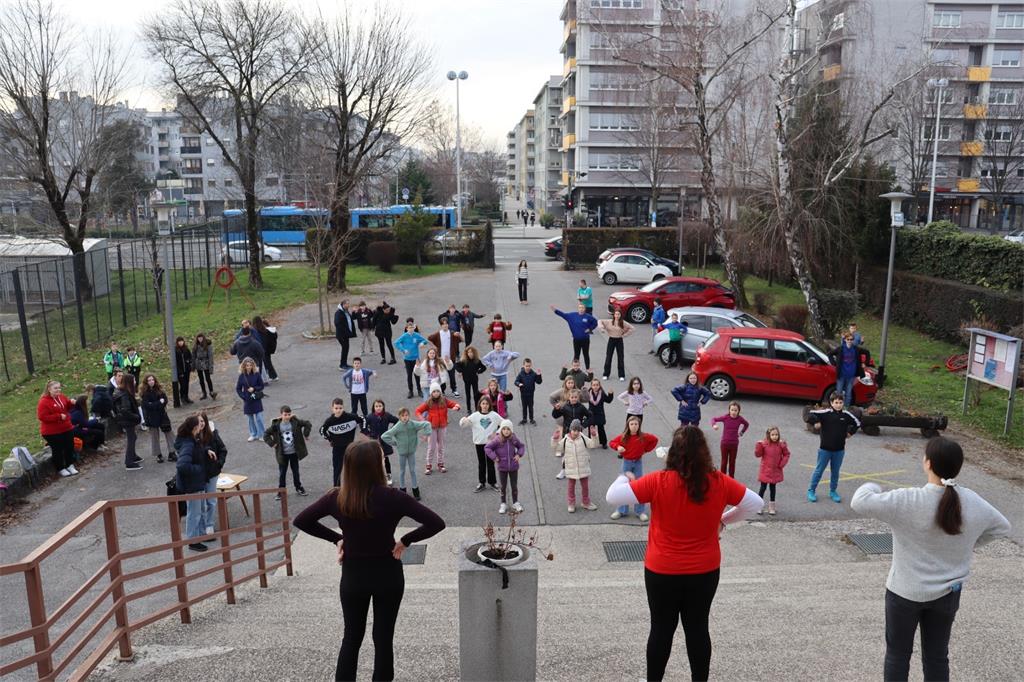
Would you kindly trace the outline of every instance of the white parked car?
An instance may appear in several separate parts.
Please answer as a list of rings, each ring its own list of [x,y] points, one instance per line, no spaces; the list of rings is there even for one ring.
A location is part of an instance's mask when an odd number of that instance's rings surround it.
[[[613,255],[601,263],[598,268],[598,276],[606,285],[613,285],[620,282],[639,283],[647,284],[673,275],[670,268],[655,263],[645,256],[638,253],[622,252]]]
[[[222,256],[228,264],[237,263],[248,263],[248,244],[245,240],[229,241],[222,249]],[[283,257],[281,250],[276,247],[261,244],[257,245],[263,254],[262,261],[265,262],[282,261]]]
[[[1011,232],[1003,237],[1004,240],[1020,244],[1024,244],[1024,231],[1017,231],[1015,232]]]

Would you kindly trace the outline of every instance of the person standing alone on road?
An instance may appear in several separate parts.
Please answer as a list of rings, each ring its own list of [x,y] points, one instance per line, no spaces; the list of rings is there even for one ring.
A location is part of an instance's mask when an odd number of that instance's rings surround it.
[[[374,613],[373,639],[374,657],[372,680],[392,680],[394,676],[393,636],[404,590],[404,579],[401,556],[410,545],[436,535],[445,528],[444,521],[436,514],[406,494],[385,485],[381,448],[377,442],[353,444],[347,453],[342,486],[330,491],[294,518],[293,524],[301,531],[337,545],[337,561],[342,567],[340,593],[344,622],[344,632],[335,674],[335,680],[356,680],[359,650],[365,634],[367,616],[372,600]],[[406,516],[422,524],[405,534],[396,543],[394,536],[398,522]],[[330,515],[338,524],[340,532],[322,524],[320,520]]]
[[[603,319],[599,321],[599,330],[608,336],[602,380],[607,380],[611,373],[613,355],[617,353],[618,359],[617,366],[619,381],[625,381],[624,354],[624,338],[633,333],[635,327],[624,321],[620,310],[617,309],[613,311],[611,319]]]
[[[749,428],[749,422],[740,415],[741,407],[737,401],[731,401],[726,414],[711,418],[712,430],[718,430],[720,422],[723,426],[723,434],[720,442],[721,464],[720,470],[730,476],[735,478],[735,469],[739,440]]]
[[[349,309],[349,304],[347,300],[343,300],[338,306],[334,316],[334,325],[336,338],[341,347],[341,352],[339,364],[339,370],[345,371],[351,368],[348,362],[348,357],[350,346],[350,340],[356,336],[356,324]]]
[[[849,412],[844,409],[843,395],[837,391],[830,395],[830,408],[810,411],[805,418],[806,423],[817,426],[820,430],[820,439],[816,465],[813,471],[807,494],[808,501],[817,502],[816,489],[826,466],[830,467],[830,498],[836,503],[842,502],[837,490],[840,475],[840,471],[845,454],[845,443],[848,437],[853,436],[861,423]]]
[[[519,262],[516,271],[516,276],[518,291],[519,302],[522,304],[528,304],[528,298],[527,294],[528,284],[528,266],[527,261],[524,259]]]
[[[578,360],[582,354],[585,368],[590,371],[590,357],[589,353],[590,337],[597,325],[597,321],[591,314],[587,312],[585,304],[581,301],[577,307],[577,312],[563,312],[551,304],[550,309],[567,323],[572,337],[573,353],[573,360]]]
[[[916,630],[920,624],[920,645],[924,680],[946,681],[950,679],[948,649],[953,622],[957,613],[964,584],[969,574],[974,548],[1009,534],[1010,524],[1004,516],[975,492],[960,485],[957,480],[964,458],[960,445],[951,439],[936,437],[927,442],[922,466],[928,482],[922,487],[900,488],[885,492],[875,483],[866,483],[856,491],[851,501],[852,510],[890,524],[893,536],[892,562],[886,583],[884,680],[908,680]]]
[[[584,306],[585,312],[589,315],[593,315],[593,293],[591,287],[588,286],[585,279],[580,279],[579,286],[577,293],[577,298],[579,303]]]

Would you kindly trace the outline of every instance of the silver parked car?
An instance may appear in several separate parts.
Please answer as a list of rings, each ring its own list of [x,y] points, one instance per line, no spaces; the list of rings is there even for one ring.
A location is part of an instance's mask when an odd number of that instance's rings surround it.
[[[719,308],[690,306],[674,308],[667,311],[669,320],[673,312],[679,316],[679,321],[688,324],[688,332],[683,338],[683,360],[693,361],[698,347],[714,334],[717,329],[725,327],[743,327],[764,328],[768,326],[755,317],[743,311]],[[664,330],[653,336],[652,349],[666,367],[674,361],[669,343],[669,331]]]

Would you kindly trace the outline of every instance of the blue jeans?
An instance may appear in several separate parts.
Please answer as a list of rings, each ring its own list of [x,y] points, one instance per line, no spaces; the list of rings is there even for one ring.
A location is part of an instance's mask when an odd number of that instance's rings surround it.
[[[247,415],[249,433],[251,437],[262,439],[265,431],[264,421],[263,423],[262,413],[253,414]]]
[[[502,374],[498,375],[492,373],[491,377],[498,382],[499,387],[502,392],[505,392],[507,387],[507,374]]]
[[[632,472],[637,479],[643,476],[643,466],[642,459],[630,460],[623,458],[621,468],[622,473]],[[644,512],[645,508],[645,504],[636,504],[633,511],[638,515]],[[619,513],[625,515],[629,513],[629,505],[623,505],[618,508]]]
[[[852,405],[853,387],[857,377],[837,377],[836,384],[836,391],[840,393],[844,396],[844,401],[847,406]]]
[[[400,488],[405,488],[406,475],[407,467],[411,477],[411,488],[418,488],[416,468],[415,452],[407,454],[398,454],[399,466],[399,473],[398,482]]]
[[[817,463],[812,474],[809,491],[815,491],[826,466],[830,467],[830,492],[836,492],[840,475],[840,471],[845,454],[845,450],[833,451],[828,451],[823,449],[819,449],[817,455]]]
[[[206,535],[204,518],[205,500],[187,500],[185,527],[185,533],[187,538],[194,538]]]
[[[203,523],[205,528],[216,528],[216,510],[217,500],[212,498],[205,501]],[[207,480],[205,492],[209,493],[213,493],[217,492],[217,477],[212,477]]]

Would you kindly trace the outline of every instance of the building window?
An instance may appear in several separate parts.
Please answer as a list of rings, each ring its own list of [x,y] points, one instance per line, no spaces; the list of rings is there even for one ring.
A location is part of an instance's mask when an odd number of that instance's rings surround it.
[[[639,163],[636,157],[622,154],[604,153],[591,153],[589,156],[589,163],[588,168],[592,170],[639,170]]]
[[[644,6],[642,0],[591,0],[591,8],[613,8],[636,9],[640,9]]]
[[[952,10],[935,10],[933,17],[933,27],[942,28],[959,28],[961,25],[961,12]]]
[[[931,62],[935,64],[944,64],[959,63],[959,50],[951,48],[938,48],[931,51]]]
[[[1016,104],[1017,98],[1017,90],[1012,88],[994,88],[990,90],[988,103],[991,105],[1011,105]]]
[[[939,141],[948,141],[950,138],[950,125],[944,124],[939,127]],[[923,131],[924,140],[931,141],[935,139],[934,132],[934,124],[926,124]]]
[[[989,141],[1010,141],[1013,136],[1013,131],[1010,125],[999,125],[994,127],[988,127],[985,132],[984,138]]]
[[[265,185],[268,186],[277,186],[278,184],[278,178],[276,177],[266,177],[265,180]]]
[[[831,23],[831,27],[830,31],[833,32],[842,30],[844,28],[845,20],[845,12],[840,12],[834,16]]]
[[[942,92],[942,100],[943,104],[948,104],[954,102],[954,92],[952,87],[947,87],[943,88],[931,88],[926,91],[925,102],[929,104],[935,104],[937,98],[936,94],[940,91]]]
[[[591,113],[589,127],[592,130],[628,131],[636,131],[641,129],[635,120],[631,120],[628,115],[612,113]]]
[[[217,185],[216,180],[211,179],[207,181],[207,186],[210,188],[215,188]]]
[[[233,185],[233,180],[229,179],[225,179],[224,182],[224,187],[232,187]]]
[[[212,158],[208,158],[206,162],[208,166],[215,166],[216,164],[216,160]]]
[[[993,67],[1019,67],[1021,63],[1021,57],[1022,51],[1018,49],[995,49],[993,55]]]
[[[999,12],[997,15],[997,20],[996,29],[1019,29],[1024,28],[1024,12]]]

